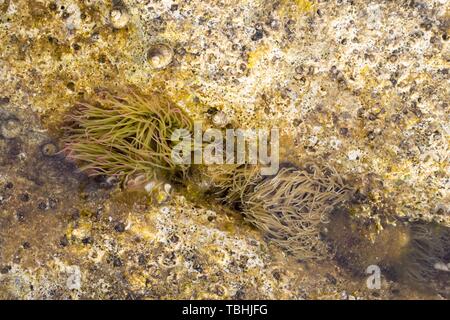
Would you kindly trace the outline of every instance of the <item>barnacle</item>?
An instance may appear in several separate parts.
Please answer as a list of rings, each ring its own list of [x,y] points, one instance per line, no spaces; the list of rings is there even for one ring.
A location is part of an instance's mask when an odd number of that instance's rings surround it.
[[[78,102],[65,118],[66,123],[64,140],[65,146],[64,150],[68,158],[80,163],[80,169],[91,175],[104,175],[125,178],[131,175],[142,175],[151,178],[158,174],[169,175],[180,173],[185,174],[189,166],[175,163],[171,157],[172,145],[170,138],[175,129],[192,130],[192,122],[186,113],[165,97],[158,93],[152,93],[145,95],[133,88],[127,87],[122,89],[106,89],[98,90],[88,101]]]
[[[120,8],[116,8],[111,11],[110,16],[111,23],[114,28],[119,29],[124,28],[128,23],[130,18],[128,13],[126,9]]]
[[[113,7],[110,13],[110,21],[112,26],[117,29],[121,29],[123,28],[129,23],[130,17],[128,10],[123,2],[124,1],[117,0],[113,2]]]

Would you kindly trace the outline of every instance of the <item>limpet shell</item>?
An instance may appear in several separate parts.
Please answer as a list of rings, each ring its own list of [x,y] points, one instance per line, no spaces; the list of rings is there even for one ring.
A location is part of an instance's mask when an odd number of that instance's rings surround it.
[[[169,46],[165,44],[159,43],[158,43],[151,46],[147,53],[147,59],[150,65],[155,69],[161,69],[166,67],[172,62],[173,56],[173,49]]]

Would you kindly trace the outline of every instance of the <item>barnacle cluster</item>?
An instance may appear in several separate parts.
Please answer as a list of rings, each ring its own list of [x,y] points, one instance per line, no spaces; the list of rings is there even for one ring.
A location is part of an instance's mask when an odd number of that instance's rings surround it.
[[[118,89],[98,90],[88,101],[77,103],[65,119],[66,123],[64,140],[67,157],[79,163],[81,170],[86,172],[90,175],[103,175],[123,179],[135,174],[150,178],[160,175],[184,174],[187,169],[186,165],[175,163],[171,157],[172,143],[170,137],[176,129],[192,130],[192,121],[185,113],[168,99],[159,93],[152,93],[145,95],[132,88]]]

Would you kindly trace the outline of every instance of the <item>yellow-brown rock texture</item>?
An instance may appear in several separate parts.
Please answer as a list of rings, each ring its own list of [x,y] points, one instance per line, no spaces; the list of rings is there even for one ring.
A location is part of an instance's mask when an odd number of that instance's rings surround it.
[[[450,173],[449,52],[450,2],[446,0],[179,0],[127,0],[123,2],[96,0],[0,0],[0,298],[5,299],[342,299],[449,298],[450,253],[445,256],[434,288],[422,289],[383,270],[381,290],[368,289],[364,269],[383,254],[390,255],[382,261],[392,261],[408,239],[401,231],[389,232],[402,222],[432,224],[444,229],[450,227]],[[336,168],[355,192],[347,207],[353,224],[341,230],[361,230],[361,224],[370,225],[361,236],[368,241],[354,247],[362,252],[378,245],[374,255],[351,253],[361,270],[355,271],[343,254],[320,261],[296,261],[245,221],[239,211],[198,199],[183,188],[173,187],[170,197],[165,198],[124,190],[104,178],[91,178],[82,173],[60,153],[61,118],[75,103],[101,87],[134,85],[144,92],[161,91],[193,117],[219,127],[229,124],[237,128],[279,128],[282,136],[280,158],[297,163],[315,158]]]

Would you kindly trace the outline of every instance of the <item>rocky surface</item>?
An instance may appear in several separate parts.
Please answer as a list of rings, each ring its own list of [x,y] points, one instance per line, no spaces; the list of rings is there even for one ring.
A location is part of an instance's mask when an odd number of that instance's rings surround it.
[[[126,195],[106,181],[90,179],[81,174],[57,152],[61,116],[76,101],[101,86],[134,84],[144,91],[159,90],[165,93],[197,119],[210,119],[210,110],[219,111],[218,121],[245,128],[279,126],[283,132],[282,157],[299,161],[304,158],[321,158],[336,167],[359,192],[351,211],[354,216],[371,221],[403,219],[432,221],[450,227],[448,47],[449,5],[447,0],[409,1],[286,0],[276,1],[126,1],[118,7],[126,10],[114,13],[113,3],[94,0],[76,1],[0,0],[0,298],[352,298],[440,297],[435,293],[430,295],[384,279],[382,290],[372,291],[366,288],[364,277],[355,277],[333,261],[297,263],[269,244],[237,214],[216,206],[190,202],[179,189],[167,203],[158,204],[141,194]]]

